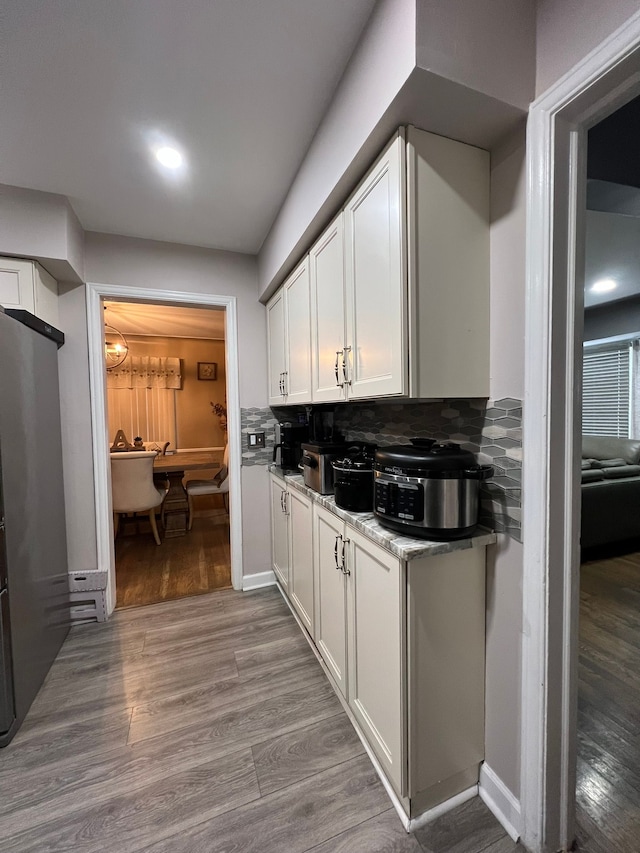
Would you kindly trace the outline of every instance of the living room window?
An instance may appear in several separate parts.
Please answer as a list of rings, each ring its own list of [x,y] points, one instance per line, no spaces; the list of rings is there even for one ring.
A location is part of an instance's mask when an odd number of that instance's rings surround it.
[[[639,375],[636,364],[638,356],[638,337],[584,342],[583,363],[582,432],[586,435],[602,435],[622,437],[629,437],[636,432],[634,405],[634,398],[639,397],[634,392],[635,377]]]

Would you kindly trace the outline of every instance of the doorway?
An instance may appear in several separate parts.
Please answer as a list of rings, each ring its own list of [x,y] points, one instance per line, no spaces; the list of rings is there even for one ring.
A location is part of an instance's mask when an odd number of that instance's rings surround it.
[[[229,545],[231,565],[231,582],[234,589],[242,589],[242,563],[241,532],[242,528],[240,463],[241,459],[236,298],[193,293],[168,292],[144,288],[88,283],[87,288],[87,317],[90,369],[92,425],[94,444],[94,480],[98,553],[98,566],[108,573],[107,596],[107,609],[110,614],[116,606],[116,588],[115,555],[111,501],[111,479],[109,449],[113,439],[108,433],[106,374],[104,360],[105,341],[103,300],[172,306],[178,309],[182,307],[216,308],[224,311],[226,355],[227,424],[229,469]]]
[[[166,495],[165,501],[151,512],[115,512],[115,543],[116,608],[145,605],[231,587],[228,481],[226,464],[227,416],[225,329],[225,309],[159,305],[154,303],[103,300],[105,327],[105,354],[108,432],[112,451],[118,435],[120,444],[158,455],[153,460],[153,483],[149,483],[151,496]],[[117,465],[117,496],[125,502],[132,491],[141,486],[138,474],[130,484],[127,479],[128,464]],[[163,464],[174,469],[181,460],[186,467],[183,475],[173,477],[173,488],[167,493],[167,474],[161,470]],[[133,462],[134,457],[111,457],[117,463]],[[181,493],[186,514],[176,515]],[[171,516],[167,519],[164,507],[169,504]]]
[[[636,97],[592,127],[587,136],[587,173],[582,384],[581,543],[579,622],[576,799],[577,849],[614,849],[623,853],[635,853],[640,843],[636,812],[640,792],[637,771],[640,755],[637,734],[640,681],[637,674],[640,669],[640,526],[636,506],[640,501],[640,397],[638,393],[640,341],[640,180],[636,154],[640,140],[640,98]]]
[[[580,437],[576,428],[580,421],[574,389],[581,376],[584,210],[586,134],[589,128],[640,93],[640,15],[636,16],[531,106],[528,130],[528,245],[524,431],[526,438],[523,471],[525,488],[523,614],[523,698],[521,782],[522,840],[535,853],[570,849],[575,833],[577,670],[580,547]]]

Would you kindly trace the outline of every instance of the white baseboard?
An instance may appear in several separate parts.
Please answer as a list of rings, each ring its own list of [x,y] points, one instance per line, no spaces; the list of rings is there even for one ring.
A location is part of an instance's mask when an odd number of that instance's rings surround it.
[[[516,843],[520,837],[521,817],[520,803],[494,771],[484,762],[480,768],[479,794],[481,798],[512,839]]]
[[[251,590],[276,584],[276,581],[274,571],[270,570],[264,572],[256,573],[248,575],[244,575],[242,581],[242,590],[244,591]]]
[[[408,831],[413,832],[444,814],[478,795],[478,786],[474,785],[469,788],[440,803],[436,806],[424,812],[417,817],[409,820]]]

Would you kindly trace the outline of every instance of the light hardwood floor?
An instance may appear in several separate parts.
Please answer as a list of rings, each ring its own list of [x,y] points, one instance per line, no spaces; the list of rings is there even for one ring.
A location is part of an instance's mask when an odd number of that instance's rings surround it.
[[[122,529],[116,541],[116,591],[118,608],[145,605],[200,594],[231,587],[229,517],[226,511],[211,502],[215,499],[205,496],[198,498],[206,515],[195,515],[192,528],[185,536],[166,538],[160,526],[161,546],[155,544],[148,519],[129,519],[121,524]]]
[[[305,853],[508,853],[517,849],[479,799],[467,803],[411,836],[405,832],[320,666],[276,588],[242,594],[231,590],[116,612],[109,622],[74,627],[22,728],[10,746],[0,752],[0,850],[4,853],[137,853],[232,853]]]

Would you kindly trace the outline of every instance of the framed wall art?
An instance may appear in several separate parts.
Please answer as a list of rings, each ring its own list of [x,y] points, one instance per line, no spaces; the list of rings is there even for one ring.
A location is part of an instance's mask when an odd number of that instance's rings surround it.
[[[217,363],[211,362],[197,362],[197,378],[200,380],[217,380]]]

